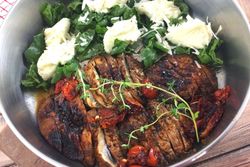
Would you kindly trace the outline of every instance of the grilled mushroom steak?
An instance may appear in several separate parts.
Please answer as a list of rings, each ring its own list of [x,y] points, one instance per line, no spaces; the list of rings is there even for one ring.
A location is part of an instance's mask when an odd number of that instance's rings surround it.
[[[70,159],[81,161],[86,166],[94,166],[96,165],[101,167],[138,165],[145,166],[166,166],[172,163],[179,157],[186,154],[192,147],[195,142],[195,131],[191,120],[181,115],[177,118],[170,112],[171,108],[171,104],[163,104],[156,99],[147,98],[141,88],[131,87],[124,87],[122,94],[125,102],[131,108],[120,108],[122,101],[114,101],[115,98],[121,95],[118,84],[111,87],[114,91],[88,90],[89,96],[82,99],[76,85],[80,82],[90,85],[91,89],[101,86],[103,78],[115,81],[127,81],[135,83],[143,83],[146,81],[164,89],[168,89],[168,83],[172,83],[172,88],[189,103],[193,111],[199,111],[197,122],[200,138],[205,138],[209,134],[221,117],[224,111],[223,107],[230,93],[230,88],[218,89],[216,76],[214,71],[208,67],[201,65],[190,55],[185,55],[165,56],[158,62],[148,69],[144,70],[143,65],[130,55],[121,55],[116,58],[109,56],[97,56],[88,61],[82,69],[85,75],[84,81],[78,81],[76,78],[65,79],[60,81],[56,84],[55,90],[48,99],[40,104],[37,117],[39,126],[41,133],[47,142]],[[128,142],[128,136],[133,130],[138,129],[155,121],[160,114],[167,113],[151,126],[140,130],[133,134],[130,144],[130,149],[121,145]],[[159,94],[158,98],[167,98],[166,94]],[[110,88],[107,84],[104,88],[110,90]]]

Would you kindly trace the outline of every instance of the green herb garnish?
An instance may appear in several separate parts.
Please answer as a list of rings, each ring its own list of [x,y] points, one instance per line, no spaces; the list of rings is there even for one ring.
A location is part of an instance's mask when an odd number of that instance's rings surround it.
[[[173,116],[178,117],[178,115],[182,115],[192,120],[194,127],[196,135],[196,139],[198,143],[199,141],[199,137],[198,130],[196,122],[196,120],[198,116],[197,112],[194,113],[191,108],[189,104],[181,97],[171,88],[168,90],[155,86],[150,83],[144,83],[146,84],[140,83],[136,83],[128,81],[118,81],[106,79],[101,79],[102,82],[98,87],[94,88],[89,88],[89,90],[94,91],[100,90],[106,87],[106,86],[110,86],[112,91],[114,95],[114,100],[120,100],[122,103],[124,109],[130,109],[130,106],[125,103],[125,98],[124,100],[123,92],[124,88],[138,88],[143,87],[152,88],[168,95],[170,98],[164,101],[164,103],[170,100],[174,100],[174,106],[170,112]],[[134,130],[128,135],[129,139],[127,144],[123,144],[122,146],[125,147],[129,147],[132,138],[135,138],[134,133],[138,132],[142,132],[158,122],[159,119],[168,114],[170,113],[168,112],[164,112],[166,113],[161,114],[155,121],[147,125],[145,125],[139,128]],[[119,86],[119,97],[115,94],[113,87],[115,86]],[[186,114],[187,111],[190,114]],[[184,112],[181,111],[184,110]]]

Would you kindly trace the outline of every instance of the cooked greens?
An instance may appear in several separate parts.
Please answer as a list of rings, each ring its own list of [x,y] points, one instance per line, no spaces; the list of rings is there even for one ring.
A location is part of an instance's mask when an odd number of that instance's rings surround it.
[[[147,16],[138,12],[135,6],[135,4],[140,2],[140,0],[128,0],[126,5],[118,5],[111,7],[107,13],[100,13],[90,10],[87,5],[82,11],[82,0],[74,0],[67,4],[61,3],[45,3],[41,6],[40,10],[44,23],[44,27],[51,27],[63,18],[68,17],[71,21],[70,31],[69,33],[76,38],[75,45],[75,59],[63,65],[59,64],[54,75],[50,80],[45,82],[38,74],[37,65],[38,60],[46,48],[44,34],[43,32],[35,36],[34,37],[32,43],[24,53],[24,56],[27,67],[27,72],[22,82],[23,87],[42,88],[46,88],[50,83],[53,84],[60,79],[64,77],[68,77],[75,71],[75,67],[81,62],[89,59],[96,55],[103,55],[107,54],[105,51],[103,41],[104,36],[108,29],[110,27],[116,22],[129,19],[136,15],[136,18],[138,27],[142,34],[137,42],[125,41],[115,39],[113,48],[110,54],[116,56],[123,53],[132,54],[136,53],[140,55],[142,59],[145,68],[149,67],[159,60],[164,54],[196,54],[200,63],[216,66],[221,66],[224,62],[217,56],[216,52],[222,43],[223,41],[214,36],[209,45],[202,49],[195,49],[172,44],[165,36],[168,31],[168,27],[173,25],[177,26],[186,21],[186,18],[190,11],[188,5],[182,0],[170,0],[179,8],[181,12],[177,18],[169,18],[169,22],[165,21],[161,23],[155,23]]]
[[[24,55],[26,62],[28,70],[24,78],[21,82],[24,87],[29,88],[42,88],[46,89],[48,85],[47,83],[42,80],[37,71],[37,66],[36,64],[39,58],[43,52],[45,48],[45,42],[43,32],[33,37],[33,40],[31,44],[28,48],[24,53]]]
[[[41,10],[41,15],[43,19],[43,20],[47,26],[52,26],[57,23],[60,19],[67,16],[67,10],[64,4],[60,3],[56,3],[52,4],[48,3],[44,3],[46,4],[43,4],[40,10]]]
[[[21,82],[22,85],[26,88],[38,88],[47,89],[49,85],[50,84],[45,81],[43,81],[43,79],[38,75],[37,71],[37,67],[35,63],[32,63],[29,67],[29,68],[24,78]]]
[[[24,53],[25,59],[28,66],[33,63],[37,63],[38,60],[41,55],[44,51],[45,47],[45,41],[43,32],[33,37],[33,40],[31,44],[28,48]]]

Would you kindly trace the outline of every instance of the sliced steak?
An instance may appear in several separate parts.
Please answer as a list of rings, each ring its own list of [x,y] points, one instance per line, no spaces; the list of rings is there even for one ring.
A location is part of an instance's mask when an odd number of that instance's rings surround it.
[[[163,154],[162,154],[157,142],[155,135],[157,135],[157,133],[154,128],[155,127],[151,127],[142,132],[138,132],[133,135],[139,139],[131,139],[130,147],[132,147],[139,144],[140,145],[144,146],[146,149],[146,150],[150,150],[152,148],[156,151],[159,159],[158,158],[158,162],[159,166],[166,166],[168,163]],[[144,112],[137,113],[135,114],[129,115],[125,121],[120,124],[119,131],[123,133],[120,133],[120,137],[124,144],[126,144],[128,141],[128,136],[132,131],[150,123],[144,111]]]
[[[194,58],[189,55],[177,55],[173,56],[166,56],[162,58],[159,62],[155,64],[146,71],[147,76],[153,84],[167,89],[167,83],[170,83],[174,81],[174,88],[177,93],[181,96],[187,100],[191,100],[194,96],[199,95],[204,95],[213,93],[217,88],[217,81],[216,76],[214,71],[202,65],[198,65]]]
[[[158,130],[160,136],[158,137],[162,140],[158,140],[159,145],[162,149],[167,151],[168,150],[166,149],[171,150],[167,152],[168,157],[172,160],[175,158],[175,154],[180,155],[186,152],[192,147],[192,143],[191,142],[187,137],[184,132],[184,130],[181,125],[180,120],[178,120],[172,116],[168,113],[167,113],[165,117],[161,118],[158,122],[158,123],[160,127],[155,126]],[[159,103],[155,101],[149,101],[149,106],[152,112],[158,115],[162,114],[169,111],[168,110],[168,109],[162,105],[159,105]],[[171,148],[168,144],[168,148],[166,145],[163,140],[168,141],[171,145]],[[156,106],[158,106],[157,110]],[[174,151],[174,154],[173,153],[172,151]]]
[[[104,129],[103,128],[105,138],[108,148],[110,151],[113,157],[116,161],[117,162],[122,159],[124,158],[124,157],[121,146],[122,144],[122,142],[121,142],[119,137],[118,130],[116,127],[112,127]]]
[[[91,60],[85,65],[84,70],[84,71],[86,75],[87,82],[90,84],[91,88],[95,88],[99,87],[101,83],[100,82],[100,75],[99,77],[98,73],[95,68],[96,64],[94,60]],[[101,91],[99,88],[98,90],[94,91],[92,91],[93,96],[98,103],[104,107],[110,107],[108,103],[108,101],[106,97]]]
[[[112,76],[113,80],[120,81],[124,80],[123,79],[123,77],[120,70],[120,65],[119,67],[118,63],[117,59],[116,59],[111,56],[105,56],[105,57],[110,69],[111,69]]]
[[[143,82],[145,79],[145,77],[142,64],[138,61],[131,55],[126,55],[125,57],[127,65],[132,81],[136,83],[143,83]]]
[[[112,74],[112,70],[109,65],[104,56],[98,56],[94,58],[93,57],[93,61],[95,61],[95,66],[96,64],[95,68],[98,74],[101,79],[106,79],[113,80]],[[115,97],[111,89],[111,85],[108,85],[104,87],[106,90],[105,95],[109,106],[113,107],[114,105],[114,103],[113,102]],[[115,94],[116,96],[118,95],[116,94]]]
[[[84,114],[86,111],[84,106],[79,97],[77,97],[71,102],[67,101],[60,95],[56,97],[51,96],[39,109],[38,114],[38,122],[41,132],[44,137],[48,142],[50,144],[67,157],[71,159],[78,160],[82,161],[84,159],[83,152],[81,145],[82,145],[81,140],[81,135],[84,125]]]
[[[97,161],[98,166],[111,167],[115,167],[116,165],[116,164],[113,159],[109,149],[108,148],[105,138],[104,133],[100,126],[99,121],[99,116],[97,111],[95,110],[91,110],[87,112],[87,114],[88,126],[90,130],[92,135],[92,139],[94,143],[95,150],[95,154]]]
[[[83,151],[84,159],[82,162],[85,166],[94,166],[95,164],[95,157],[94,144],[92,138],[92,134],[90,130],[88,129],[90,128],[86,128],[82,131],[81,138],[81,147]]]
[[[138,93],[136,89],[130,88],[126,88],[124,91],[124,95],[126,100],[129,104],[135,108],[137,108],[134,110],[138,110],[141,111],[143,107],[141,98],[140,98]],[[125,57],[122,55],[117,58],[118,65],[122,76],[122,79],[125,81],[133,82],[133,81],[130,75],[129,69],[128,69]]]

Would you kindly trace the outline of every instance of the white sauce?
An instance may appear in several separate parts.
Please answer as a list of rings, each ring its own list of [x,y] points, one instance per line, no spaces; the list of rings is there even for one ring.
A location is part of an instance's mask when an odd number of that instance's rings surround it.
[[[168,33],[166,34],[166,38],[173,43],[177,45],[191,48],[200,49],[201,49],[208,45],[213,37],[213,32],[211,28],[211,23],[206,24],[206,23],[196,18],[194,19],[189,16],[187,17],[187,21],[179,25],[175,26],[170,26],[168,29]]]
[[[177,18],[181,13],[180,9],[176,6],[175,6],[173,1],[161,0],[155,0],[151,1],[145,0],[147,1],[143,1],[136,4],[135,6],[139,13],[144,14],[150,18],[152,22],[159,23],[165,20],[168,24],[170,18]]]
[[[37,64],[38,70],[38,74],[45,80],[52,78],[55,72],[57,65],[60,64],[64,65],[65,64],[73,58],[75,54],[75,37],[71,37],[68,33],[70,25],[70,20],[66,18],[64,18],[61,20],[55,25],[51,28],[47,28],[44,32],[46,45],[46,49],[42,55],[40,57]]]
[[[111,52],[114,45],[115,40],[117,39],[123,41],[128,41],[133,42],[137,41],[141,34],[140,30],[138,29],[136,17],[134,15],[131,19],[127,20],[119,21],[115,22],[113,26],[108,28],[107,32],[105,33],[103,42],[104,44],[104,48],[107,53],[109,53]]]
[[[98,13],[107,13],[111,7],[112,8],[114,6],[118,5],[122,6],[126,4],[128,0],[83,0],[82,9],[82,11],[85,7],[87,5],[91,11],[94,11]]]

